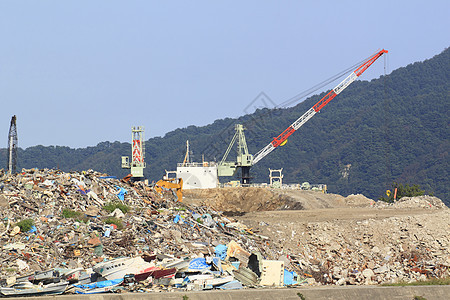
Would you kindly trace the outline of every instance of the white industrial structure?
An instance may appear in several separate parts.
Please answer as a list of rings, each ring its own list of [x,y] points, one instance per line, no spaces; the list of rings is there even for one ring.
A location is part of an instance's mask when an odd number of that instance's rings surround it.
[[[191,162],[189,163],[179,163],[177,166],[177,178],[182,178],[183,182],[183,189],[197,189],[216,188],[218,185],[218,174],[217,165],[213,162],[205,162],[201,163]]]
[[[284,176],[282,173],[283,168],[279,169],[271,169],[269,168],[270,175],[269,173],[270,184],[269,182],[270,187],[276,187],[281,188],[282,186],[282,180]],[[276,179],[275,181],[273,180]],[[278,172],[278,176],[277,174]]]

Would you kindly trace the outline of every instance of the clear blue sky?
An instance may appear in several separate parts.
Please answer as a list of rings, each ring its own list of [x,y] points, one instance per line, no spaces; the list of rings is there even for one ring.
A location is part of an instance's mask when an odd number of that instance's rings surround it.
[[[389,50],[388,64],[390,71],[413,62],[431,58],[450,45],[450,1],[265,1],[44,1],[2,0],[0,6],[0,148],[6,147],[10,118],[16,114],[20,148],[38,145],[57,145],[75,147],[93,146],[102,141],[131,142],[131,126],[145,125],[146,137],[161,136],[174,129],[194,125],[202,126],[221,118],[242,116],[246,107],[260,92],[264,92],[276,103],[280,103],[345,69],[381,48]],[[383,60],[372,66],[360,79],[369,80],[383,74]]]

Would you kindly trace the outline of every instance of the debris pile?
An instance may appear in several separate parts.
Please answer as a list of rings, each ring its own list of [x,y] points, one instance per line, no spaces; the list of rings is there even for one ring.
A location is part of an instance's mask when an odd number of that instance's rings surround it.
[[[387,207],[396,208],[423,208],[438,209],[442,209],[447,208],[443,201],[436,197],[427,195],[422,196],[408,197],[404,197],[392,203],[389,203],[381,201],[376,202],[375,207],[383,208]]]
[[[302,247],[305,257],[316,257],[304,261],[298,260],[323,278],[316,278],[324,283],[341,285],[346,284],[370,284],[391,283],[401,281],[413,281],[424,280],[429,277],[440,278],[450,276],[450,260],[449,251],[450,243],[448,232],[443,231],[438,235],[429,234],[422,216],[418,217],[394,218],[386,220],[368,220],[352,222],[343,226],[337,226],[331,223],[311,224],[308,229],[308,247]],[[350,226],[353,231],[351,235],[352,239],[350,242],[339,235],[342,230],[350,230]],[[446,214],[448,220],[449,214]]]
[[[349,219],[329,218],[322,222],[308,221],[299,224],[298,213],[293,214],[294,222],[287,220],[288,211],[271,212],[259,223],[246,222],[245,216],[234,218],[220,211],[226,211],[225,200],[220,198],[215,201],[188,204],[195,201],[178,202],[174,191],[165,190],[162,195],[142,182],[128,182],[93,171],[63,173],[57,170],[43,170],[32,169],[10,176],[0,169],[0,225],[1,253],[0,294],[21,296],[42,294],[77,293],[86,294],[113,291],[148,292],[152,291],[226,289],[236,289],[259,286],[279,286],[309,284],[371,284],[419,280],[431,277],[450,276],[450,238],[447,231],[450,226],[450,211],[439,199],[427,196],[403,199],[391,205],[377,203],[363,209],[374,211],[388,211],[395,206],[406,208],[424,207],[429,214],[383,218]],[[265,203],[271,208],[283,203],[284,199],[278,195],[268,200],[264,199],[265,188],[261,191],[249,189],[243,191],[258,198],[258,202],[248,209],[261,210]],[[373,201],[361,195],[351,195],[344,201],[355,210],[362,209],[354,207]],[[239,212],[239,206],[233,203],[233,190],[221,192],[230,194],[231,212]],[[430,223],[429,215],[439,222]]]
[[[66,173],[56,170],[44,170],[31,169],[12,176],[0,170],[0,204],[3,208],[0,213],[0,237],[3,250],[0,255],[2,266],[0,295],[37,295],[39,290],[36,285],[46,283],[44,294],[55,294],[60,292],[95,293],[113,290],[144,291],[179,288],[190,290],[199,290],[215,288],[234,289],[245,286],[297,284],[302,280],[293,270],[289,263],[272,261],[278,254],[268,246],[267,239],[244,225],[206,206],[191,206],[175,201],[172,192],[168,190],[161,196],[142,182],[124,182],[114,177],[92,171]],[[28,285],[24,294],[22,285]],[[67,289],[66,281],[72,284]]]
[[[311,276],[308,283],[313,284],[357,285],[367,284],[395,283],[401,281],[409,282],[423,280],[430,278],[444,278],[450,276],[450,212],[449,208],[435,209],[423,208],[420,214],[408,215],[409,208],[404,210],[396,216],[389,217],[389,211],[385,216],[375,217],[383,214],[383,210],[394,211],[389,206],[385,208],[370,208],[355,210],[365,214],[372,209],[374,218],[354,217],[337,218],[327,217],[320,221],[306,220],[302,222],[291,219],[295,217],[301,219],[301,215],[282,214],[276,217],[268,218],[262,213],[240,217],[241,221],[253,226],[271,239],[277,249],[290,259],[291,264],[298,266],[307,276]],[[438,200],[434,205],[440,205]],[[315,211],[309,214],[320,213]],[[419,202],[416,207],[421,207]]]

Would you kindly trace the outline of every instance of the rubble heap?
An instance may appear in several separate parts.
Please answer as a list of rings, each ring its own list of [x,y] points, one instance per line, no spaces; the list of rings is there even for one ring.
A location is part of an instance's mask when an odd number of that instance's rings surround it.
[[[228,252],[222,259],[239,262],[233,271],[252,272],[246,269],[251,253],[257,253],[259,258],[273,259],[275,252],[266,246],[265,237],[258,235],[243,225],[205,206],[191,206],[175,201],[171,191],[167,191],[162,196],[140,182],[124,182],[113,177],[92,171],[66,173],[56,170],[43,170],[31,169],[12,176],[0,171],[0,205],[4,208],[0,213],[0,237],[3,250],[0,255],[2,265],[1,278],[14,282],[12,277],[16,278],[31,273],[37,273],[56,268],[81,269],[87,270],[99,263],[120,257],[130,257],[159,255],[161,259],[170,257],[183,260],[209,256],[214,257],[218,247],[239,250],[232,253]],[[256,279],[247,285],[256,285]]]
[[[297,220],[286,214],[266,219],[264,214],[240,217],[242,221],[252,226],[271,239],[277,251],[289,256],[291,263],[298,266],[303,272],[311,275],[310,283],[321,284],[349,285],[394,283],[402,281],[410,282],[424,280],[431,278],[444,278],[450,276],[450,210],[438,198],[427,196],[403,198],[395,204],[389,205],[377,203],[375,207],[356,210],[348,209],[347,214],[359,212],[365,214],[372,210],[371,217],[330,217],[320,221],[302,220],[301,214],[293,215]],[[398,204],[402,209],[392,209]],[[397,216],[390,216],[393,212],[397,212]],[[320,212],[314,210],[311,214]],[[325,209],[321,213],[326,214]]]
[[[445,277],[450,275],[449,235],[450,211],[438,198],[426,196],[403,199],[393,204],[374,203],[360,195],[353,195],[348,206],[357,206],[361,203],[370,203],[369,211],[395,208],[426,208],[429,212],[438,211],[432,218],[441,220],[431,229],[428,215],[404,216],[379,219],[357,219],[296,223],[283,220],[283,214],[277,215],[267,212],[270,216],[256,224],[238,221],[218,210],[216,206],[203,202],[192,204],[177,201],[172,191],[168,190],[161,194],[142,182],[128,182],[94,171],[64,173],[58,170],[45,170],[30,169],[11,176],[0,170],[0,225],[1,253],[0,294],[18,293],[17,285],[68,280],[71,284],[69,289],[66,281],[47,286],[49,290],[72,291],[82,293],[115,290],[139,291],[170,290],[176,288],[188,290],[199,290],[215,288],[232,289],[259,285],[272,286],[304,284],[374,284],[402,281],[414,281],[432,277]],[[246,190],[258,196],[266,191]],[[281,198],[277,197],[271,204],[277,206]],[[115,273],[110,270],[127,266]]]
[[[305,257],[316,257],[298,262],[323,276],[319,280],[324,283],[331,283],[339,285],[348,284],[374,284],[424,280],[429,277],[440,278],[449,276],[450,261],[449,250],[450,243],[449,236],[443,232],[439,235],[429,234],[422,216],[416,217],[393,218],[386,220],[370,220],[353,222],[339,226],[330,223],[314,224],[309,225],[307,236],[303,242],[307,246],[301,247]],[[347,230],[351,227],[353,239],[350,243],[337,233]],[[388,222],[390,226],[385,226]]]
[[[376,202],[375,207],[382,208],[422,208],[439,209],[443,209],[447,208],[443,201],[436,197],[427,195],[422,196],[408,197],[404,197],[392,203],[389,203],[381,201]]]

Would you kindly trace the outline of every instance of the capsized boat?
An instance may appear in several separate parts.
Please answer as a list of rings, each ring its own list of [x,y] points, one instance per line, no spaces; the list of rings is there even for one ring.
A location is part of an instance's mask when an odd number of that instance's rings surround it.
[[[65,280],[71,282],[69,283],[74,283],[79,281],[81,275],[84,270],[83,268],[77,268],[75,269],[70,269],[64,272],[61,272],[61,277]]]
[[[189,276],[185,278],[185,280],[187,284],[186,286],[187,290],[208,290],[228,283],[234,280],[234,276],[217,277],[213,274],[198,274],[194,275],[189,275]]]
[[[122,284],[123,280],[123,278],[118,278],[120,279],[102,281],[86,284],[74,285],[75,291],[75,293],[80,294],[93,294],[109,292],[111,291],[116,287]]]
[[[98,264],[93,267],[93,271],[99,274],[108,280],[123,279],[125,275],[132,274],[139,274],[151,271],[155,268],[155,264],[152,262],[146,262],[143,258],[139,257],[122,257],[124,258],[119,258],[108,261],[102,262]]]
[[[4,296],[28,296],[51,295],[55,295],[64,293],[68,286],[70,282],[64,281],[57,283],[52,283],[45,285],[34,285],[29,282],[20,282],[10,287],[4,287],[0,288],[0,294]]]
[[[60,281],[60,275],[59,271],[55,269],[51,269],[51,270],[36,272],[33,274],[20,277],[16,279],[16,282],[28,282],[26,281],[36,284],[42,282],[43,284],[56,283]]]

